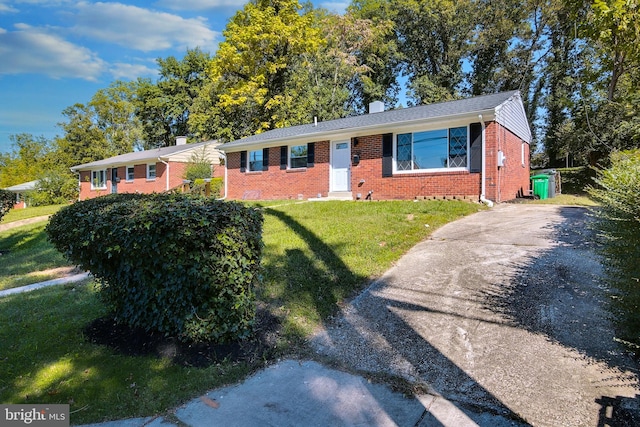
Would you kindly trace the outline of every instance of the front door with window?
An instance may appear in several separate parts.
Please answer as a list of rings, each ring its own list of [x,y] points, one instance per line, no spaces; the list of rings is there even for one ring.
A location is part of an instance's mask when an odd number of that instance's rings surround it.
[[[335,192],[346,191],[350,191],[350,169],[351,165],[350,142],[348,141],[334,141],[332,144],[331,171],[331,191]]]

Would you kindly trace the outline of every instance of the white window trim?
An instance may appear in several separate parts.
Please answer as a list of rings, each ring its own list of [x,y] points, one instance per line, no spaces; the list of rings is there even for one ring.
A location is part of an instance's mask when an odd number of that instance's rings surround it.
[[[394,132],[393,137],[393,152],[392,156],[393,160],[393,174],[397,174],[401,175],[406,174],[414,174],[437,173],[450,172],[448,173],[470,171],[470,124],[462,125],[455,126],[451,125],[444,128],[430,127],[424,130],[420,129],[416,130],[400,131]],[[436,130],[447,129],[447,131],[451,128],[464,127],[465,125],[467,129],[467,167],[439,168],[422,169],[402,170],[398,170],[397,165],[397,139],[399,134],[410,133],[414,134],[414,133],[430,131]]]
[[[106,169],[102,169],[100,170],[92,170],[90,173],[90,178],[91,190],[102,190],[107,189],[107,176]],[[95,183],[94,174],[97,174],[101,172],[103,174],[104,180],[104,185],[102,186],[96,186]]]
[[[125,167],[125,181],[128,182],[133,182],[135,178],[135,167],[134,165],[130,165]],[[133,169],[133,176],[130,180],[129,177],[129,173],[128,175],[129,168]]]
[[[156,163],[151,163],[153,164],[147,164],[146,167],[146,178],[148,181],[152,181],[156,179],[157,175],[157,167]],[[150,167],[153,166],[154,168],[154,176],[152,177],[150,177]]]

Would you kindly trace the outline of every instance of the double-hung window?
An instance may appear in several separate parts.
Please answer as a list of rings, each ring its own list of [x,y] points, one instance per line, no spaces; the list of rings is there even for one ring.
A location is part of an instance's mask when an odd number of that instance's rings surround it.
[[[156,164],[148,164],[147,167],[147,174],[146,178],[149,180],[154,180],[156,177]]]
[[[91,171],[91,189],[106,189],[106,170],[93,170],[95,171]]]
[[[468,144],[467,126],[452,128],[419,132],[398,134],[396,145],[396,167],[398,171],[412,171],[457,168],[466,168],[468,161],[467,148]]]
[[[264,166],[263,161],[263,150],[249,151],[249,171],[262,171]]]
[[[126,166],[126,181],[133,181],[135,176],[134,173],[134,166]]]
[[[290,169],[302,168],[306,168],[308,159],[308,147],[306,143],[305,145],[293,146],[290,147]]]

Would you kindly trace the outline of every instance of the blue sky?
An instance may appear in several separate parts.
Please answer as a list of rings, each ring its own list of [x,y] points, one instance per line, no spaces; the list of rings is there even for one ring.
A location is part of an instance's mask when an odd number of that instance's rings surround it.
[[[62,110],[76,103],[87,103],[98,89],[105,88],[116,79],[133,80],[139,77],[157,77],[156,59],[171,56],[182,58],[187,48],[198,47],[213,54],[222,38],[222,33],[230,17],[245,4],[246,0],[124,0],[118,2],[63,0],[0,0],[0,152],[7,152],[11,149],[10,135],[27,133],[52,139],[63,132],[56,124],[63,121]],[[332,11],[344,11],[347,3],[333,2],[313,2]]]

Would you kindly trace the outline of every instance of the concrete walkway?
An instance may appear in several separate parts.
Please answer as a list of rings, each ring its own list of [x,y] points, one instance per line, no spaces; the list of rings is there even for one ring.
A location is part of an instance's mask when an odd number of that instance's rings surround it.
[[[88,272],[80,273],[68,276],[50,280],[32,284],[20,287],[12,288],[0,291],[0,297],[4,297],[10,295],[33,291],[39,289],[56,285],[71,283],[75,283],[86,279],[90,276]]]

